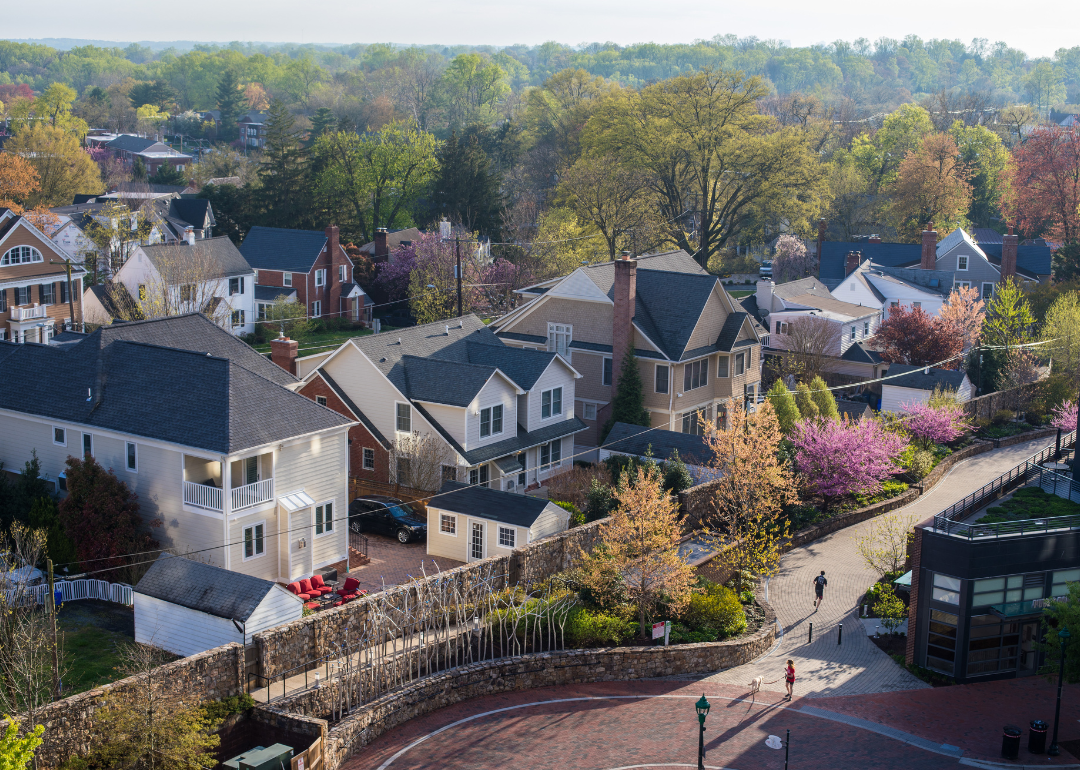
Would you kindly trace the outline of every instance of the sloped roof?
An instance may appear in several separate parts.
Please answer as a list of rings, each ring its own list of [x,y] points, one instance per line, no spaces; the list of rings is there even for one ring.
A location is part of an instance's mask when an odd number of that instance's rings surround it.
[[[196,198],[192,196],[182,196],[179,198],[171,199],[169,203],[169,212],[170,216],[191,225],[196,229],[204,229],[215,226],[216,222],[210,200]]]
[[[842,301],[835,298],[831,294],[825,297],[814,294],[805,294],[788,298],[791,303],[811,308],[816,308],[827,313],[832,316],[854,319],[860,318],[880,312],[880,310],[875,308]]]
[[[712,452],[704,436],[657,429],[650,430],[638,425],[616,422],[601,447],[610,451],[639,456],[644,456],[648,450],[657,461],[669,460],[677,450],[680,459],[689,464],[704,465],[711,456]]]
[[[140,247],[144,254],[160,269],[163,260],[184,258],[190,254],[210,258],[221,268],[221,277],[230,277],[249,274],[253,272],[251,267],[240,252],[228,237],[221,236],[212,238],[196,240],[190,245],[183,241],[171,244],[162,244]]]
[[[927,367],[899,364],[891,364],[888,368],[888,375],[890,379],[886,380],[881,384],[921,390],[931,391],[937,386],[958,391],[966,376],[965,372],[948,370],[937,368],[929,368],[926,374]],[[898,374],[905,376],[893,377]]]
[[[727,318],[715,345],[716,350],[723,352],[730,352],[734,347],[743,322],[749,315],[744,312],[736,312],[730,314]]]
[[[992,228],[973,228],[973,236],[976,241],[982,248],[989,244],[999,244],[1003,243],[1003,235]]]
[[[470,466],[492,460],[510,454],[515,454],[527,448],[547,443],[555,439],[560,438],[586,430],[588,426],[578,416],[570,419],[560,420],[530,432],[518,425],[516,436],[466,452],[460,452]]]
[[[518,385],[525,390],[530,390],[557,355],[553,352],[533,351],[502,345],[498,346],[487,343],[467,342],[467,350],[470,363],[499,368]]]
[[[280,295],[290,299],[296,299],[297,294],[295,288],[291,287],[280,287],[256,285],[254,293],[254,299],[258,301],[269,302],[274,302]]]
[[[135,153],[141,152],[154,145],[159,143],[157,140],[130,135],[122,135],[104,145],[109,149],[125,151]]]
[[[491,520],[520,527],[531,527],[549,505],[555,506],[547,500],[527,495],[505,492],[478,486],[471,486],[457,481],[446,481],[440,489],[439,494],[432,498],[428,505],[437,509]]]
[[[419,240],[422,234],[418,228],[412,227],[388,232],[387,244],[389,251],[393,251],[401,246],[403,242],[414,242]],[[358,250],[363,254],[370,256],[374,255],[375,251],[375,241],[363,244]]]
[[[494,367],[436,358],[424,358],[406,355],[401,358],[407,386],[404,392],[411,399],[432,403],[463,407],[467,407],[495,372]]]
[[[836,401],[837,409],[841,416],[845,416],[850,420],[857,420],[873,416],[873,412],[868,404],[864,402],[852,401],[837,399]]]
[[[860,341],[851,344],[841,357],[844,360],[855,362],[873,364],[881,363],[883,359],[878,351],[874,349],[866,342]]]
[[[815,277],[809,277],[774,285],[773,294],[782,299],[789,299],[796,296],[805,295],[810,295],[822,297],[831,296],[829,288]]]
[[[218,617],[246,622],[262,602],[276,588],[274,582],[162,552],[133,590],[137,593]]]
[[[239,249],[250,266],[256,269],[306,273],[310,271],[326,244],[326,236],[324,232],[255,226],[249,230]]]
[[[875,264],[893,267],[899,267],[916,264],[921,261],[921,244],[849,242],[825,241],[822,245],[819,276],[824,281],[842,281],[845,276],[845,262],[848,251],[861,251],[863,261],[872,260]],[[1048,245],[1033,244],[1018,247],[1017,268],[1035,275],[1049,275],[1051,271],[1051,251]],[[985,243],[978,246],[991,261],[995,258],[1000,261],[1001,243]]]

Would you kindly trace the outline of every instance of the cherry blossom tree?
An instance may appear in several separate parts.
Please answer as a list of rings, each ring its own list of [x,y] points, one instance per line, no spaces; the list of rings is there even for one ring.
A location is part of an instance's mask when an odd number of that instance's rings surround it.
[[[939,310],[938,317],[950,334],[962,340],[964,352],[968,350],[978,343],[982,325],[985,315],[985,302],[979,298],[978,291],[972,286],[959,286],[953,290],[944,306]]]
[[[815,261],[813,256],[809,254],[802,240],[791,235],[782,235],[776,241],[773,262],[773,274],[778,283],[790,281],[813,275],[817,272]]]
[[[880,489],[883,480],[900,470],[895,461],[907,445],[903,436],[885,430],[877,420],[841,421],[810,419],[797,423],[790,437],[795,449],[796,466],[806,486],[823,497],[826,511],[837,497],[845,495],[874,493]]]
[[[1066,432],[1070,432],[1077,429],[1078,409],[1078,403],[1070,400],[1067,400],[1053,410],[1053,419],[1051,423],[1054,427],[1058,428]]]
[[[950,441],[962,434],[969,424],[962,407],[954,401],[947,401],[936,405],[915,402],[902,404],[901,408],[905,413],[904,426],[914,439],[924,445]]]

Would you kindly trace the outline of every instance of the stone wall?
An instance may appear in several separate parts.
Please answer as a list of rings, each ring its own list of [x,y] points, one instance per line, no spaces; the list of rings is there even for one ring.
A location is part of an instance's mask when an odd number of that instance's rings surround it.
[[[45,769],[55,767],[74,754],[82,754],[88,752],[95,729],[95,717],[107,697],[120,695],[144,682],[147,674],[118,681],[50,704],[39,712],[39,720],[45,727],[44,740],[37,754],[39,767]],[[219,700],[242,692],[242,647],[235,642],[158,667],[151,674],[164,699],[195,705],[210,700]]]
[[[937,484],[952,467],[957,463],[995,448],[996,444],[989,441],[976,440],[974,443],[957,451],[945,458],[925,477],[917,484],[912,486],[919,489],[920,493],[924,494]]]
[[[1015,445],[1038,439],[1056,437],[1057,433],[1057,428],[1047,428],[1030,431],[1013,436],[999,439],[993,439],[993,444],[994,448],[1006,447]]]
[[[800,547],[841,529],[863,522],[887,512],[900,508],[914,501],[920,495],[919,488],[911,488],[896,497],[868,506],[845,513],[815,525],[803,529],[793,534],[784,551]]]

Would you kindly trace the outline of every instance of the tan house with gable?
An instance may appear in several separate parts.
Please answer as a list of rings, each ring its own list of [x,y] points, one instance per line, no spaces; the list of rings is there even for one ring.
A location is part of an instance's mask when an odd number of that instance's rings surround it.
[[[582,376],[576,387],[575,413],[590,428],[576,436],[581,446],[596,446],[599,431],[609,416],[624,353],[633,345],[644,387],[644,405],[651,414],[652,426],[685,433],[703,433],[702,419],[724,421],[727,407],[736,399],[757,403],[760,382],[762,336],[750,315],[724,289],[717,277],[706,272],[686,252],[676,251],[582,267],[568,275],[519,290],[526,303],[492,324],[498,336],[509,345],[551,351],[566,357]]]

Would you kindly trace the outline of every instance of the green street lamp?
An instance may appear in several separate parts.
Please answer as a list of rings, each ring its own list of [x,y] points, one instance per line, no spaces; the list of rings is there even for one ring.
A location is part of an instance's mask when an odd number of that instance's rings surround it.
[[[695,705],[700,728],[699,735],[699,745],[698,770],[704,770],[704,744],[705,720],[709,712],[711,705],[703,694],[699,701]]]
[[[1065,655],[1066,645],[1071,636],[1067,626],[1063,626],[1058,635],[1060,642],[1059,678],[1057,692],[1057,699],[1055,712],[1054,729],[1051,744],[1047,752],[1047,756],[1058,756],[1060,752],[1058,744],[1058,732],[1060,713],[1062,684],[1065,662]]]

